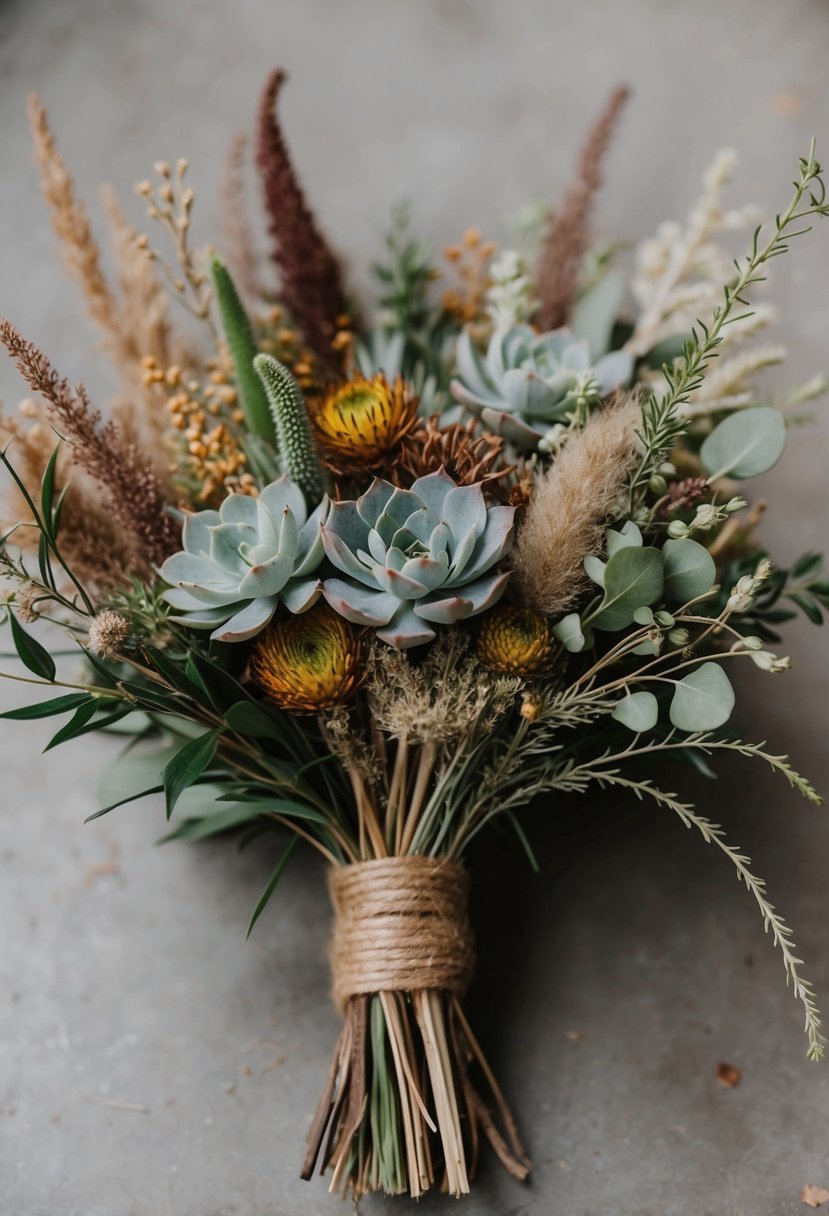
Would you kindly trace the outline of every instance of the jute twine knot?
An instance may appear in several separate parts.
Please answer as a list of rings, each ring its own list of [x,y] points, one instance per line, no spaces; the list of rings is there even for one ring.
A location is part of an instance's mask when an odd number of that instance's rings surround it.
[[[474,950],[467,909],[469,879],[466,870],[455,862],[417,855],[410,855],[366,861],[331,869],[329,885],[335,916],[331,955],[334,1001],[343,1009],[350,997],[368,993],[436,989],[462,995],[472,975]]]

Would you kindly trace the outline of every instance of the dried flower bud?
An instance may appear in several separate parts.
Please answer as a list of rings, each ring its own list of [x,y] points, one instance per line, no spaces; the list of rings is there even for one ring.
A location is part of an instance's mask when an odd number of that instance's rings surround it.
[[[688,643],[690,635],[688,630],[683,627],[670,630],[667,636],[670,643],[679,647],[684,647]]]
[[[126,618],[111,609],[104,609],[95,616],[89,625],[88,636],[89,648],[103,659],[114,659],[121,653],[130,634],[130,625]]]
[[[763,650],[751,652],[750,656],[752,660],[761,670],[772,673],[777,673],[791,668],[791,660],[789,656],[779,657],[769,651]]]

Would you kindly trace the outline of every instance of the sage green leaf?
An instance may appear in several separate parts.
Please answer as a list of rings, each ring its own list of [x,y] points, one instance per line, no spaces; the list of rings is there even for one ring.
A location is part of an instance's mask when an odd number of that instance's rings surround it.
[[[246,940],[250,935],[256,922],[269,901],[284,871],[291,854],[300,837],[294,836],[283,852],[275,869],[256,905],[246,932]]]
[[[706,548],[692,539],[667,540],[663,548],[665,584],[665,598],[671,602],[685,603],[708,592],[716,581],[716,566],[713,558]]]
[[[692,671],[681,680],[677,681],[669,712],[670,720],[674,726],[684,731],[693,732],[713,730],[723,725],[729,718],[735,703],[734,690],[724,670],[715,662],[707,662]]]
[[[216,728],[188,742],[168,761],[163,771],[162,778],[165,794],[167,819],[169,819],[176,802],[181,793],[196,782],[210,764],[215,754],[217,742],[223,728]]]
[[[612,718],[636,733],[652,730],[658,719],[658,702],[656,697],[650,692],[643,690],[625,695],[617,704],[611,714]]]
[[[54,681],[56,673],[56,667],[54,661],[48,651],[37,641],[26,632],[14,613],[10,612],[8,618],[14,643],[18,656],[25,667],[43,680],[50,682]]]
[[[609,560],[605,571],[605,592],[601,605],[589,622],[596,628],[612,631],[620,630],[633,623],[633,614],[638,607],[652,604],[661,597],[663,590],[663,563],[661,553],[655,548],[624,547],[616,552]]]
[[[727,475],[740,479],[756,476],[769,470],[776,464],[785,447],[786,435],[785,421],[781,413],[772,407],[754,407],[735,412],[724,419],[704,441],[700,450],[700,456],[704,469],[712,481]]]
[[[578,613],[571,613],[566,616],[554,626],[553,631],[555,635],[569,653],[577,653],[584,649],[585,639]]]
[[[652,609],[646,605],[642,605],[633,612],[633,622],[641,626],[648,626],[652,624],[654,619],[654,614]]]
[[[609,529],[606,536],[607,553],[609,557],[623,547],[641,547],[643,543],[642,533],[634,521],[628,519],[621,530]]]

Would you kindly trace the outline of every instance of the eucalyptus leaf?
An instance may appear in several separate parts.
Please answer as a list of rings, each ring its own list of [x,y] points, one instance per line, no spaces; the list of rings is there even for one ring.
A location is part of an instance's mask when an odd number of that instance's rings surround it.
[[[764,406],[740,410],[726,417],[704,441],[700,450],[700,456],[704,469],[712,481],[727,475],[738,479],[749,478],[766,472],[776,464],[784,450],[786,439],[786,428],[783,414],[771,407]]]
[[[693,539],[667,540],[663,549],[665,584],[665,596],[667,600],[678,603],[685,603],[708,592],[716,580],[716,566],[713,558],[706,548]]]
[[[634,613],[638,607],[652,604],[661,597],[663,590],[663,563],[661,553],[655,548],[626,547],[617,551],[609,560],[605,572],[605,591],[603,600],[590,622],[595,628],[612,631],[620,630],[633,623]]]
[[[571,613],[566,616],[554,626],[553,632],[568,652],[577,653],[584,649],[585,643],[585,638],[578,613]]]
[[[588,554],[584,559],[583,563],[585,571],[590,579],[603,589],[605,586],[605,577],[606,563],[596,556],[592,554]]]
[[[606,542],[607,552],[609,557],[623,547],[642,547],[643,539],[641,531],[633,520],[628,520],[620,530],[608,529],[606,536]]]
[[[673,725],[683,731],[692,732],[713,730],[723,725],[731,715],[735,701],[734,689],[722,667],[713,662],[706,662],[693,670],[681,680],[677,681],[669,712],[670,719]]]
[[[617,703],[611,715],[616,720],[636,733],[652,730],[658,719],[658,702],[656,697],[648,691],[642,690],[628,694]]]

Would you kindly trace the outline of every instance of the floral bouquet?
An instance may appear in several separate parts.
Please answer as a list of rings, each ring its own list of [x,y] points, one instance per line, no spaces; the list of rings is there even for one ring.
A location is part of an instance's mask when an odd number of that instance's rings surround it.
[[[123,380],[108,421],[7,321],[0,337],[35,395],[1,420],[9,522],[0,542],[5,617],[27,681],[51,695],[3,716],[21,721],[61,717],[50,747],[93,731],[127,733],[149,775],[95,815],[150,793],[164,793],[171,838],[193,840],[236,830],[249,842],[276,830],[287,843],[250,920],[259,919],[299,841],[326,859],[334,915],[330,968],[343,1024],[310,1133],[302,1177],[330,1169],[333,1191],[422,1194],[435,1184],[456,1197],[467,1192],[483,1140],[518,1180],[531,1168],[515,1122],[462,1005],[475,957],[467,906],[469,847],[483,829],[511,832],[535,864],[519,813],[534,797],[600,786],[652,799],[723,852],[756,901],[804,1012],[810,1055],[822,1054],[819,1016],[790,933],[743,854],[686,801],[654,784],[651,762],[673,757],[703,770],[723,752],[759,758],[814,803],[819,797],[784,757],[742,740],[728,726],[736,699],[728,671],[745,660],[774,675],[789,666],[773,649],[778,625],[799,609],[818,623],[829,598],[817,555],[774,567],[753,535],[762,509],[744,498],[740,484],[771,468],[783,452],[787,425],[825,385],[815,377],[775,406],[756,403],[755,374],[785,352],[754,340],[774,311],[750,300],[769,262],[828,208],[814,149],[801,161],[790,202],[733,262],[725,234],[754,223],[753,212],[723,206],[732,157],[717,157],[685,225],[665,224],[639,247],[627,282],[619,248],[591,245],[589,215],[603,157],[627,91],[614,93],[589,136],[557,212],[532,207],[517,223],[511,248],[498,249],[472,229],[446,250],[440,270],[395,214],[372,308],[358,309],[302,195],[274,112],[284,73],[274,72],[262,95],[254,147],[279,283],[273,286],[244,216],[247,146],[243,136],[231,145],[216,252],[193,250],[187,162],[161,163],[138,191],[170,253],[130,225],[111,191],[104,198],[114,238],[114,286],[37,98],[29,105],[37,158],[61,251]],[[76,659],[56,665],[49,622],[78,644]],[[174,326],[171,297],[199,322]]]

